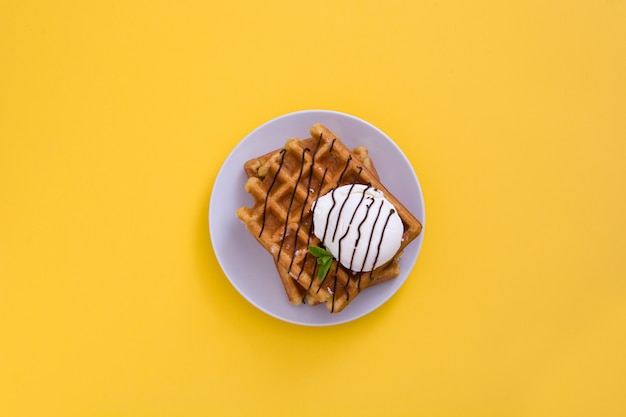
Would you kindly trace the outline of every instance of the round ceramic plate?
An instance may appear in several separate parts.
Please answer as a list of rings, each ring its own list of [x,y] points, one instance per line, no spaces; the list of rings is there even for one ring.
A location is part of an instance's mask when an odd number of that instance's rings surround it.
[[[311,110],[286,114],[261,125],[244,138],[228,156],[216,177],[209,206],[209,228],[213,247],[220,266],[232,284],[250,303],[271,316],[292,323],[311,326],[325,326],[343,323],[357,319],[375,310],[389,299],[404,283],[416,262],[423,240],[423,232],[408,245],[400,262],[400,275],[396,278],[365,290],[340,313],[330,314],[324,306],[293,305],[288,301],[271,256],[258,244],[235,214],[237,208],[254,204],[252,198],[243,190],[246,178],[243,168],[244,163],[248,160],[282,147],[289,138],[295,137],[303,139],[310,137],[309,130],[313,124],[320,122],[330,129],[350,148],[362,145],[367,147],[383,184],[423,223],[425,219],[424,203],[420,184],[410,163],[398,146],[383,132],[371,124],[353,116],[333,111]]]

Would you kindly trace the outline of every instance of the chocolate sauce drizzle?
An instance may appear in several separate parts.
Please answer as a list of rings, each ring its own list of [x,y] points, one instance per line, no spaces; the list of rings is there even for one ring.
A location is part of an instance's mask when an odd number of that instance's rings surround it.
[[[320,197],[321,191],[323,187],[325,179],[327,173],[327,169],[325,169],[323,173],[319,188],[316,196],[316,200]],[[311,226],[309,229],[307,240],[307,249],[309,245],[313,234],[313,224],[311,221]],[[308,250],[305,257],[305,263],[304,261],[301,269],[298,275],[297,279],[298,281],[301,275],[304,270],[306,260],[309,255],[309,254]],[[315,264],[315,265],[313,273],[314,275],[315,271],[317,264]]]
[[[370,188],[372,184],[368,183],[362,194],[360,199],[351,217],[347,228],[345,232],[339,239],[339,252],[338,256],[341,257],[342,243],[347,236],[352,226],[355,217],[360,207],[365,199],[366,191]],[[360,223],[357,228],[357,238],[355,241],[354,248],[351,257],[350,264],[348,269],[352,271],[352,265],[356,251],[357,246],[360,239],[360,229],[362,225],[365,221],[367,217],[369,211],[369,207],[373,204],[373,199],[370,197],[367,198],[372,200],[371,201],[370,205],[366,205],[366,214],[363,219]],[[350,294],[347,288],[349,284],[350,280],[348,278],[344,286],[344,291],[346,294],[348,299],[350,298]],[[354,186],[354,183],[350,190],[351,191]],[[335,230],[337,230],[337,225]]]
[[[355,208],[354,212],[353,212],[345,232],[339,239],[338,241],[339,253],[341,253],[342,242],[347,236],[349,232],[355,217],[358,210],[365,198],[365,192],[370,186],[368,185],[362,194],[359,202]],[[339,219],[341,215],[343,209],[348,199],[345,199],[343,204],[339,213],[336,227],[335,228],[335,232],[333,235],[334,237],[339,225]],[[351,192],[355,184],[352,184],[350,191]],[[340,259],[340,254],[339,257]]]
[[[337,224],[333,232],[333,235],[331,241],[335,240],[340,218],[344,208],[347,202],[347,197],[343,202],[340,208],[337,219]],[[356,178],[354,183],[350,186],[349,194],[351,193],[361,172],[362,172],[362,167],[359,167],[359,171]],[[353,219],[356,212],[356,209],[354,214],[353,212],[352,219]]]
[[[296,244],[299,231],[303,222],[304,214],[309,195],[308,192],[303,204],[300,216],[300,221],[294,239],[294,250],[288,271],[289,274],[296,256]],[[322,133],[320,133],[320,137],[317,143],[314,151],[312,157],[309,172],[309,178],[307,186],[307,189],[310,189],[314,169],[315,161],[322,139]],[[301,275],[304,271],[309,254],[308,250],[307,250],[304,257],[301,268],[296,278],[296,282],[300,280]],[[319,198],[327,172],[327,167],[323,173],[315,199]],[[311,222],[307,237],[306,249],[309,246],[313,232],[313,223],[311,219]],[[307,289],[302,298],[302,303],[304,303],[308,292],[314,281],[312,277]],[[314,278],[317,267],[317,263],[315,263],[312,276]]]
[[[334,312],[335,301],[337,290],[337,282],[338,284],[337,274],[340,264],[339,259],[341,259],[342,246],[341,244],[348,231],[347,232],[339,239],[337,259],[335,260],[334,283],[333,281],[332,299],[331,312]],[[326,225],[324,233],[325,238],[328,228],[328,224],[330,220],[330,216],[335,205],[334,192],[340,185],[343,177],[351,161],[351,156],[348,157],[343,171],[338,181],[337,185],[333,190],[331,195],[333,199],[333,205],[329,211],[326,221]],[[337,218],[337,223],[334,229],[331,241],[335,240],[340,218],[347,201],[347,197],[342,203]],[[348,194],[350,194],[355,185],[358,183],[363,168],[358,165],[358,171],[352,183]],[[344,286],[344,291],[349,300],[349,293],[346,289],[350,281],[349,277],[348,277]],[[351,217],[348,227],[349,231],[350,226],[358,209],[358,205]],[[365,195],[364,193],[363,196],[359,204],[360,205]],[[367,189],[371,186],[368,184]]]
[[[366,252],[366,256],[363,263],[363,267],[360,272],[362,273],[365,266],[369,257],[371,244],[372,244],[372,240],[373,232],[370,236],[367,247]],[[378,208],[378,210],[374,221],[374,225],[372,226],[372,230],[375,230],[379,220],[382,209],[383,203],[382,199]],[[381,242],[383,237],[381,233]],[[375,260],[373,264],[374,266],[375,264]],[[378,255],[376,255],[377,259]]]
[[[307,294],[312,287],[314,280],[315,275],[316,277],[317,268],[318,266],[316,261],[314,265],[310,281],[306,289]],[[299,281],[302,274],[305,268],[307,260],[309,256],[309,253],[307,249],[300,271],[297,276],[296,281]],[[326,168],[323,173],[319,188],[316,197],[317,200],[320,196],[321,192],[327,172]],[[313,232],[313,223],[311,220],[311,225],[308,232],[307,243],[306,247],[308,248]],[[302,300],[304,302],[306,297],[306,293],[305,293]]]
[[[349,269],[353,270],[352,269],[352,265],[358,244],[359,244],[361,236],[361,227],[365,222],[369,214],[371,208],[374,203],[374,199],[371,197],[369,197],[369,204],[366,204],[366,212],[364,217],[360,223],[357,228],[357,238],[355,242],[355,246],[352,255]],[[357,284],[357,292],[360,292],[360,287],[362,276],[362,270],[359,276]],[[346,286],[347,288],[347,283]]]
[[[278,261],[280,258],[281,253],[284,246],[285,238],[286,237],[291,209],[298,188],[297,186],[300,182],[302,175],[304,167],[305,156],[309,149],[305,148],[302,153],[300,168],[299,174],[292,192],[290,199],[290,201],[285,218],[285,222],[283,230],[283,238],[281,241],[276,259]],[[295,255],[295,244],[294,246],[294,257]],[[297,240],[297,234],[296,237]]]
[[[380,251],[382,243],[384,237],[384,233],[387,228],[388,223],[391,217],[395,212],[394,208],[389,210],[389,211],[386,219],[381,233],[381,237],[378,243],[376,254],[376,256],[374,259],[373,265],[374,267],[376,263],[380,254]]]
[[[293,253],[287,273],[291,271],[294,261],[296,257],[298,237],[303,221],[306,207],[310,193],[306,192],[306,196],[301,208],[300,216],[300,220],[294,236]],[[309,190],[311,189],[311,185],[313,174],[313,170],[315,163],[315,158],[317,154],[321,140],[321,135],[319,141],[318,141],[315,149],[312,155],[309,171],[308,181],[306,189]],[[312,230],[312,221],[311,226],[309,230],[307,241],[307,249],[309,244]],[[304,163],[304,154],[308,149],[303,150],[303,165]],[[306,259],[306,257],[303,263],[303,269]],[[325,177],[326,170],[324,174]],[[308,250],[306,253],[308,254]],[[321,191],[321,185],[320,188]]]
[[[286,149],[282,149],[280,152],[281,156],[281,160],[279,166],[269,187],[267,191],[265,200],[264,205],[261,229],[259,233],[259,237],[261,236],[264,230],[267,210],[267,202],[269,198],[270,193],[275,183],[277,177],[278,177],[283,165],[286,152]]]
[[[336,200],[335,199],[334,194],[336,190],[340,185],[344,175],[346,172],[353,157],[350,155],[347,160],[338,180],[336,186],[332,189],[331,193],[331,197],[333,202],[327,216],[326,223],[326,227],[323,235],[322,242],[326,241],[326,234],[328,230],[328,223],[333,210],[336,204]],[[355,179],[355,183],[356,182],[363,168],[359,167],[359,171]],[[332,240],[336,239],[335,238],[335,234],[333,234]],[[345,200],[342,206],[342,209],[345,204]],[[336,233],[336,228],[335,231]]]
[[[342,179],[346,172],[352,159],[350,154],[347,160],[346,159],[345,165],[342,171],[335,187],[331,191],[331,196],[333,203],[327,215],[326,224],[322,239],[321,238],[322,244],[326,239],[326,235],[328,231],[328,223],[329,223],[331,214],[336,204],[334,194],[336,190],[341,184]],[[333,289],[333,307],[334,303],[336,284],[336,274],[339,267],[339,262],[335,259],[335,284],[335,289]],[[362,167],[359,167],[359,171],[355,177],[354,182],[357,181],[362,171]],[[322,281],[322,285],[328,276],[328,273]],[[318,293],[322,286],[320,285],[317,290]],[[331,145],[331,150],[334,143],[334,139]],[[316,269],[317,265],[313,268]],[[345,200],[342,206],[345,204]]]
[[[352,266],[356,252],[357,247],[359,243],[361,236],[361,229],[363,225],[367,219],[369,212],[371,206],[373,205],[374,201],[373,197],[367,197],[369,204],[366,203],[366,211],[365,215],[357,227],[357,237],[355,241],[353,252],[351,258],[350,264],[348,269],[352,270]],[[371,187],[370,183],[368,186],[364,191],[361,199],[357,207],[350,222],[350,226],[359,207],[365,199],[365,191]],[[349,229],[348,229],[345,234],[341,237],[340,241],[347,236]]]

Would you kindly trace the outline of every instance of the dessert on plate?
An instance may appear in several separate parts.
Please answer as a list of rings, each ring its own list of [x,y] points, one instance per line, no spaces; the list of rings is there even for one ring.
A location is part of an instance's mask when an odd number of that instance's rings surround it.
[[[309,139],[290,138],[282,148],[249,160],[243,165],[247,176],[245,190],[255,199],[252,207],[240,207],[235,213],[250,233],[272,256],[290,302],[314,305],[323,302],[330,313],[338,313],[353,301],[361,291],[373,285],[397,277],[400,271],[399,262],[405,247],[420,234],[422,225],[382,184],[366,148],[348,149],[334,133],[319,123],[311,126]]]

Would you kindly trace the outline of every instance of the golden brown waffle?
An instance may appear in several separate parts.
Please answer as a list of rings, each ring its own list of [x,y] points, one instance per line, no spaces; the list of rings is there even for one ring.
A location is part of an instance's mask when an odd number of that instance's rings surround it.
[[[278,273],[285,290],[288,300],[293,304],[303,304],[316,305],[322,302],[316,294],[309,294],[306,289],[290,276],[286,269],[275,262]],[[281,151],[279,149],[262,156],[246,162],[244,165],[244,171],[248,177],[257,176],[259,167],[265,163],[272,155]],[[352,150],[353,155],[362,163],[364,167],[368,168],[377,179],[379,177],[372,160],[369,156],[368,149],[364,146],[358,146]],[[385,270],[385,274],[381,274],[376,280],[372,281],[370,285],[372,285],[389,280],[398,275],[399,271],[398,262],[389,265]],[[306,146],[314,146],[314,140],[310,138],[304,141]]]
[[[421,224],[380,182],[376,174],[371,170],[330,131],[321,124],[316,124],[311,129],[311,138],[307,140],[289,139],[283,149],[247,162],[246,173],[252,173],[246,182],[245,189],[254,199],[253,207],[239,207],[236,214],[255,238],[273,257],[283,277],[290,275],[316,301],[324,302],[331,313],[340,312],[365,288],[378,280],[389,279],[399,275],[398,261],[404,248],[421,232]],[[311,206],[316,199],[336,187],[354,183],[369,184],[383,192],[385,196],[395,207],[404,225],[403,239],[399,251],[394,259],[370,272],[357,273],[347,270],[335,260],[323,281],[317,279],[317,261],[308,251],[308,245],[321,246],[320,242],[312,232],[312,217]]]

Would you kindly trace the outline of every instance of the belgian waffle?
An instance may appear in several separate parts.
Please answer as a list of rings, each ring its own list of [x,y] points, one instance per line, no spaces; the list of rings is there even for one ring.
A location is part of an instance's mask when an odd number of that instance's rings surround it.
[[[296,305],[301,304],[318,305],[321,301],[316,294],[311,294],[290,275],[287,270],[275,262],[278,273],[285,290],[289,302]],[[274,154],[281,151],[279,149],[248,161],[244,165],[244,171],[248,177],[258,176],[258,168],[262,165]],[[353,155],[362,163],[365,168],[369,169],[376,178],[379,178],[372,160],[369,156],[368,149],[364,146],[358,146],[352,150]],[[372,281],[370,286],[393,278],[398,275],[399,271],[395,262],[385,269],[385,273],[378,276],[376,280]],[[306,146],[311,147],[315,144],[313,139],[310,138],[304,141]]]
[[[244,168],[249,176],[244,188],[254,199],[253,207],[240,207],[236,213],[252,235],[273,257],[283,280],[288,276],[305,290],[312,303],[323,302],[331,313],[339,313],[364,289],[377,282],[396,277],[399,272],[398,262],[404,249],[421,231],[421,223],[381,184],[375,171],[371,169],[342,143],[336,135],[321,124],[314,124],[310,130],[311,138],[304,140],[294,138],[287,141],[282,149],[249,161]],[[308,245],[321,246],[319,239],[312,232],[312,215],[311,206],[316,199],[337,187],[354,183],[367,184],[382,191],[387,199],[395,206],[404,226],[402,242],[397,254],[391,261],[369,272],[356,273],[348,270],[334,260],[324,280],[317,279],[317,259],[308,252]]]

